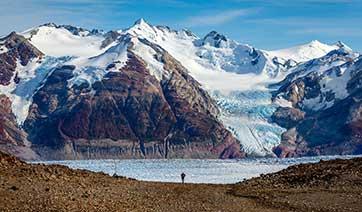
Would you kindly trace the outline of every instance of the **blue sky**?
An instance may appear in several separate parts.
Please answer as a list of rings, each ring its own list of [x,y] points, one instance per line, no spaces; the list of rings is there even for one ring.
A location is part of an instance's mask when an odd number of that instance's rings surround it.
[[[264,49],[277,49],[308,42],[315,39],[328,43],[333,43],[339,40],[343,41],[357,51],[362,51],[362,14],[362,0],[224,0],[220,1],[212,0],[201,1],[197,0],[138,0],[134,1],[116,0],[0,0],[0,35],[4,35],[12,31],[21,31],[34,26],[49,22],[54,22],[58,24],[68,24],[90,28],[98,28],[106,30],[125,28],[132,25],[134,21],[141,17],[150,23],[156,25],[167,25],[175,29],[188,28],[201,37],[212,30],[216,30],[237,41],[250,44],[256,47]]]

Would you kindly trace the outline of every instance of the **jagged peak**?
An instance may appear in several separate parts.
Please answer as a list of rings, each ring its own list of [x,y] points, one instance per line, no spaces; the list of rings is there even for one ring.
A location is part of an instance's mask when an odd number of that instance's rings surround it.
[[[39,27],[45,26],[48,27],[58,27],[58,25],[53,22],[49,22],[44,24],[39,25]]]
[[[141,32],[150,32],[154,31],[153,26],[148,23],[142,18],[141,18],[134,22],[134,24],[132,26],[125,30],[118,30],[119,33],[129,33],[133,34],[134,33],[139,34]]]
[[[217,31],[214,30],[205,35],[204,39],[211,38],[209,37],[213,38],[217,38],[224,39],[226,42],[227,38],[226,36],[222,34],[217,32]]]
[[[141,18],[137,20],[136,20],[133,25],[133,26],[129,28],[131,29],[135,28],[144,29],[148,29],[153,27],[153,25],[149,24],[145,19]]]
[[[139,19],[135,21],[134,25],[143,25],[145,24],[150,25],[144,20],[146,19],[140,18]]]
[[[46,27],[58,29],[64,29],[75,35],[79,36],[94,35],[100,35],[104,34],[104,31],[99,29],[94,29],[90,30],[85,28],[71,25],[65,24],[60,24],[60,25],[53,22],[48,22],[50,23],[46,23],[32,29],[25,31],[35,31],[43,27]]]
[[[0,40],[0,52],[1,54],[9,52],[15,57],[20,59],[20,61],[21,65],[25,66],[29,61],[31,59],[36,57],[40,57],[44,55],[41,51],[31,44],[24,36],[13,31],[7,36],[1,39]]]
[[[230,41],[225,35],[221,34],[216,31],[213,30],[204,36],[204,38],[200,39],[197,43],[197,45],[207,45],[213,46],[217,48],[229,47],[231,42]]]
[[[25,37],[21,35],[14,31],[10,32],[12,33],[8,33],[10,34],[2,38],[0,38],[0,42],[5,43],[11,41],[19,40],[22,41],[27,40],[24,38]]]
[[[190,30],[188,29],[182,29],[182,30],[187,36],[197,38],[199,37]]]
[[[352,48],[351,48],[343,42],[342,41],[338,41],[334,44],[340,48],[342,48],[348,51],[352,52],[353,51]]]

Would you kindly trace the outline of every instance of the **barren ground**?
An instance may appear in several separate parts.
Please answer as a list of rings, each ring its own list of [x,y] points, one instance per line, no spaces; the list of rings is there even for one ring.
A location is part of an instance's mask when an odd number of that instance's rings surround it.
[[[241,183],[230,185],[188,184],[145,182],[86,171],[72,170],[63,166],[53,165],[31,165],[18,160],[13,157],[0,153],[0,211],[150,211],[266,211],[362,211],[362,158],[347,160],[337,160],[312,164],[294,166],[274,174],[270,174]]]

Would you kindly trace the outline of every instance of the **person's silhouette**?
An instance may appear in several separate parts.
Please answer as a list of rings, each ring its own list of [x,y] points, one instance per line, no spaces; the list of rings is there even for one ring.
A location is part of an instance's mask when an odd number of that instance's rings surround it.
[[[181,178],[183,184],[186,176],[186,174],[185,173],[181,173]]]

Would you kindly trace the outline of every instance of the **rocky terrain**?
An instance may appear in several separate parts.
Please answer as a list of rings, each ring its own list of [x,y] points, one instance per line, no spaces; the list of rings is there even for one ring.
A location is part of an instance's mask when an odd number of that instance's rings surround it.
[[[362,208],[361,198],[362,200],[362,158],[355,158],[357,159],[345,160],[340,159],[328,161],[322,161],[316,164],[305,164],[293,166],[274,174],[269,174],[234,185],[230,193],[237,196],[254,199],[262,204],[276,207],[285,211],[360,211]]]
[[[360,211],[362,207],[361,201],[362,195],[362,158],[347,160],[336,160],[323,162],[316,164],[307,164],[294,166],[274,174],[269,174],[240,183],[232,185],[190,184],[143,182],[122,177],[113,177],[100,173],[93,173],[88,171],[74,170],[58,165],[33,165],[20,161],[14,157],[0,153],[0,211],[7,211],[356,211]]]

